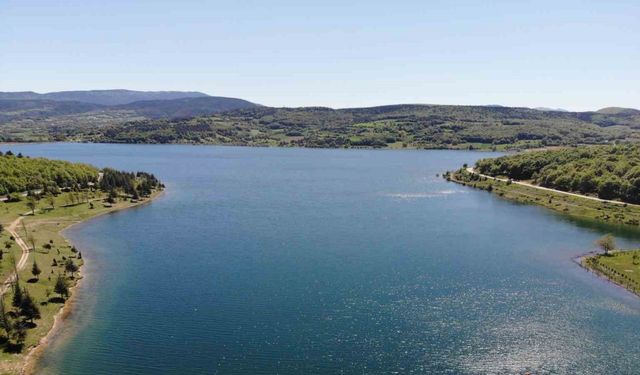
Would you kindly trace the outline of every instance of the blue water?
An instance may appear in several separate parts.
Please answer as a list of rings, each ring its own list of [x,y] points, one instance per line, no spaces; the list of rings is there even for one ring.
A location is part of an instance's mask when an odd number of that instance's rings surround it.
[[[95,219],[68,232],[88,260],[75,314],[41,362],[42,374],[426,374],[511,374],[529,371],[539,374],[631,374],[640,372],[640,303],[638,298],[591,275],[572,262],[572,257],[592,249],[593,239],[613,230],[622,246],[638,246],[639,235],[626,230],[573,220],[536,207],[511,203],[486,193],[443,181],[435,175],[491,154],[449,151],[384,151],[238,148],[231,147],[43,144],[11,146],[15,151],[126,169],[151,171],[167,183],[167,193],[150,205]]]

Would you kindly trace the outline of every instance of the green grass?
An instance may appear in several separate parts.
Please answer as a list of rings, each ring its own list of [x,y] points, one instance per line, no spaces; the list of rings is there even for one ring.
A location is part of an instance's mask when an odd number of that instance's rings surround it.
[[[582,264],[586,267],[606,277],[617,284],[622,286],[640,296],[640,250],[633,250],[631,251],[625,251],[615,252],[607,256],[600,254],[584,258]]]
[[[16,228],[18,235],[30,245],[28,238],[33,238],[36,250],[31,252],[25,268],[19,272],[21,286],[26,288],[40,309],[42,318],[35,321],[36,327],[28,330],[23,351],[17,355],[0,350],[0,373],[19,373],[28,349],[36,345],[50,330],[54,322],[54,317],[64,304],[48,301],[52,297],[58,296],[52,291],[58,274],[64,274],[63,257],[73,259],[76,264],[81,265],[83,261],[72,250],[71,244],[61,235],[60,231],[74,224],[95,216],[140,204],[121,199],[111,207],[105,207],[101,200],[106,196],[102,193],[93,192],[90,197],[93,201],[93,210],[87,202],[63,208],[67,201],[66,193],[55,198],[55,209],[50,209],[42,200],[35,216],[29,215],[23,216],[24,225]],[[6,228],[0,235],[0,244],[4,252],[0,265],[0,280],[4,281],[13,271],[13,262],[19,260],[22,252],[18,245],[10,239],[10,235],[6,229],[12,222],[25,213],[29,212],[25,202],[0,203],[0,222]],[[31,270],[34,260],[42,271],[38,281],[34,280]],[[3,297],[7,308],[11,307],[12,292],[8,291]],[[78,281],[78,273],[75,278],[68,278],[71,287]],[[51,244],[52,249],[45,249],[44,244]],[[53,259],[57,260],[58,266],[52,266]],[[9,248],[5,248],[5,243],[11,244]]]

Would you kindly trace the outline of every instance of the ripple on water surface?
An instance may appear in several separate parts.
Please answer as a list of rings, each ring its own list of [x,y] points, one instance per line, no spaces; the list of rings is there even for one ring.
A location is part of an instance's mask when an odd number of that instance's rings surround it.
[[[16,146],[14,151],[156,173],[171,189],[163,198],[143,208],[101,218],[72,231],[89,261],[90,281],[80,294],[95,296],[91,308],[79,310],[77,335],[49,349],[43,361],[48,373],[71,374],[328,374],[349,373],[510,374],[530,371],[536,374],[635,374],[640,356],[638,301],[580,270],[570,259],[591,248],[593,240],[609,229],[580,224],[535,207],[509,203],[484,192],[454,185],[435,175],[489,155],[473,152],[270,149],[215,147],[42,144]]]

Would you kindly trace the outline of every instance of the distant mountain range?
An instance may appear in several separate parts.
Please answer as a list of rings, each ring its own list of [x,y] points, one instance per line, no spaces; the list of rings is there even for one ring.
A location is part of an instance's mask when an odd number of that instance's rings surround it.
[[[68,116],[74,115],[87,117],[87,121],[96,116],[106,120],[112,118],[114,122],[119,122],[131,120],[162,118],[177,118],[209,115],[224,111],[255,107],[256,104],[241,99],[211,96],[198,92],[186,92],[168,91],[148,92],[125,90],[93,90],[91,91],[69,91],[40,94],[33,92],[0,92],[0,124],[13,121],[34,120],[63,124],[69,120]]]
[[[29,91],[27,92],[0,92],[0,100],[38,100],[67,101],[87,103],[103,105],[107,106],[128,104],[139,101],[172,100],[176,99],[191,98],[208,97],[208,95],[200,92],[160,91],[138,91],[118,89],[112,90],[67,91],[44,93],[42,94]]]

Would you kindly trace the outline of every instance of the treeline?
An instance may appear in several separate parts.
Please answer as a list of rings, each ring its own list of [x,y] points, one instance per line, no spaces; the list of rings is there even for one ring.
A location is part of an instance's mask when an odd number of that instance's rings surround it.
[[[110,168],[106,168],[102,170],[99,185],[100,189],[106,192],[117,193],[118,190],[137,199],[141,196],[147,196],[151,194],[154,189],[164,187],[154,175],[146,172],[135,172],[137,173],[120,171]]]
[[[532,180],[539,185],[560,190],[590,195],[596,195],[601,198],[619,200],[630,203],[640,203],[640,145],[610,145],[608,146],[597,146],[569,148],[521,153],[492,159],[482,159],[476,163],[476,168],[479,173],[495,176],[504,176],[517,180]]]
[[[31,195],[43,196],[50,195],[56,195],[63,190],[78,194],[89,189],[98,189],[116,195],[121,192],[136,198],[150,195],[153,190],[163,186],[153,174],[142,172],[127,172],[106,168],[101,171],[91,165],[43,158],[33,158],[25,157],[21,154],[15,155],[10,150],[5,153],[0,152],[0,195],[9,196],[10,200],[20,200],[19,193],[27,192]]]
[[[86,164],[40,158],[32,158],[24,157],[20,154],[14,155],[10,150],[5,153],[0,152],[0,195],[4,195],[32,190],[55,191],[66,188],[86,188],[91,183],[97,183],[99,169]]]

